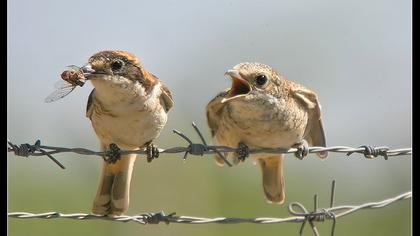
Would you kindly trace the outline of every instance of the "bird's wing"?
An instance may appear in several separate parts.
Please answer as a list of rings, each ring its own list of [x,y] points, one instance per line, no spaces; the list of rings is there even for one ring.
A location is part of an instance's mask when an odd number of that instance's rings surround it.
[[[174,104],[173,100],[172,95],[169,89],[162,81],[158,79],[158,77],[149,72],[149,74],[153,76],[154,78],[160,82],[162,92],[160,97],[160,101],[166,112],[167,112],[172,108]]]
[[[221,114],[222,110],[225,105],[226,104],[221,103],[222,99],[228,94],[229,90],[230,89],[226,89],[226,90],[220,93],[207,104],[206,110],[207,120],[209,128],[210,128],[212,137],[214,137],[217,132],[219,126],[219,122],[221,119]]]
[[[171,93],[166,85],[161,82],[162,87],[162,93],[160,98],[161,100],[161,102],[164,107],[166,112],[168,111],[172,108],[174,104],[173,99]]]
[[[308,89],[301,87],[299,87],[292,90],[293,95],[301,101],[308,109],[308,121],[304,136],[304,140],[305,138],[311,146],[317,146],[326,147],[326,140],[321,117],[321,106],[318,100],[316,93]],[[318,152],[317,155],[322,158],[327,158],[327,152]]]
[[[92,113],[93,98],[95,91],[95,89],[93,89],[90,94],[88,98],[86,110],[86,117],[90,118]]]

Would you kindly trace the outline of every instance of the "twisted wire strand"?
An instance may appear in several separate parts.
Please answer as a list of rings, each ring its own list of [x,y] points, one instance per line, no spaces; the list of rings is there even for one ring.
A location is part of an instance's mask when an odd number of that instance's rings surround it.
[[[32,218],[49,219],[64,218],[82,220],[102,220],[122,222],[134,222],[142,224],[157,224],[161,222],[170,223],[201,224],[208,224],[212,223],[227,224],[247,223],[266,224],[271,224],[291,222],[292,223],[301,223],[305,221],[307,216],[309,215],[313,217],[312,221],[321,221],[333,219],[327,215],[335,214],[335,218],[339,218],[363,209],[376,209],[385,207],[395,202],[412,198],[412,192],[410,191],[378,202],[371,202],[358,205],[346,205],[318,210],[314,213],[299,213],[293,210],[289,212],[294,216],[283,218],[266,217],[250,218],[241,218],[217,217],[213,218],[189,216],[178,216],[173,213],[166,215],[163,211],[155,213],[148,213],[131,216],[124,215],[122,216],[109,217],[83,213],[74,213],[68,214],[56,212],[37,213],[21,212],[14,212],[8,213],[8,217],[22,219],[34,219]],[[290,209],[292,204],[294,208],[298,204],[304,209],[303,205],[299,203],[291,203],[289,207]],[[320,211],[327,217],[314,217],[316,215],[321,215]]]
[[[214,146],[208,145],[195,123],[191,123],[203,143],[194,143],[184,134],[174,129],[173,132],[188,142],[188,146],[182,146],[172,147],[164,149],[160,148],[156,149],[160,153],[167,153],[169,154],[184,153],[183,159],[185,160],[188,154],[196,156],[202,156],[208,154],[215,154],[222,158],[228,166],[232,166],[223,154],[243,152],[243,149],[224,146]],[[54,154],[71,152],[82,155],[93,156],[101,156],[101,157],[109,155],[109,151],[95,151],[83,148],[71,148],[42,145],[40,140],[37,140],[34,145],[26,143],[25,144],[17,145],[8,140],[8,152],[14,152],[15,155],[27,157],[32,156],[47,156],[58,164],[61,165],[51,156]],[[386,160],[390,157],[408,155],[412,155],[412,148],[407,148],[391,149],[385,146],[369,146],[365,145],[356,148],[344,146],[320,147],[315,146],[307,148],[304,152],[308,153],[329,152],[344,153],[348,156],[354,153],[363,154],[366,158],[371,159],[381,156]],[[302,148],[284,148],[280,147],[276,148],[247,147],[245,155],[256,153],[282,153],[286,154],[295,153],[302,153]],[[118,150],[117,152],[122,155],[131,154],[148,154],[146,149],[140,149],[138,150]]]
[[[104,220],[122,222],[134,222],[142,224],[157,224],[161,222],[167,223],[204,224],[214,223],[225,224],[250,223],[263,224],[285,223],[288,222],[301,223],[300,234],[302,234],[306,222],[310,222],[309,223],[315,236],[319,236],[319,233],[314,223],[327,220],[333,220],[331,235],[334,236],[336,223],[336,219],[363,209],[375,209],[385,207],[395,202],[411,198],[412,194],[411,191],[401,194],[395,197],[376,202],[365,203],[360,205],[352,205],[334,206],[335,184],[333,180],[330,207],[319,209],[317,205],[317,195],[315,195],[314,208],[312,212],[308,211],[301,203],[295,202],[289,204],[289,213],[293,216],[284,218],[261,217],[255,218],[234,218],[220,217],[212,218],[188,216],[177,216],[175,212],[167,215],[162,211],[155,213],[148,213],[131,216],[117,216],[113,217],[96,215],[83,213],[74,213],[68,214],[56,212],[37,213],[19,212],[14,212],[8,213],[8,217],[22,219],[38,218],[47,219],[62,218],[84,220]],[[173,132],[188,142],[188,146],[180,146],[163,149],[159,148],[156,157],[161,153],[175,154],[178,153],[184,153],[183,160],[186,160],[188,154],[196,156],[202,156],[206,154],[215,154],[222,158],[228,166],[232,166],[223,154],[230,153],[240,153],[244,157],[254,153],[294,153],[297,158],[302,159],[307,153],[330,152],[344,153],[348,156],[354,153],[362,154],[366,159],[372,159],[381,156],[387,161],[390,157],[408,155],[412,155],[412,148],[407,148],[391,149],[385,146],[360,146],[356,148],[344,146],[320,147],[314,147],[300,146],[297,148],[271,148],[241,147],[235,148],[224,146],[212,146],[208,145],[203,136],[195,124],[191,123],[203,143],[194,143],[184,134],[174,129]],[[148,154],[148,149],[138,150],[121,150],[115,144],[114,153],[110,152],[110,150],[99,152],[83,148],[70,148],[41,145],[41,141],[37,140],[34,145],[28,143],[17,145],[8,140],[8,152],[14,152],[15,155],[24,157],[35,156],[47,156],[64,170],[64,166],[51,156],[53,154],[69,152],[84,155],[101,157],[118,154],[122,155],[129,154]],[[299,207],[299,212],[295,210]]]
[[[78,154],[91,156],[93,155],[98,156],[102,156],[108,154],[105,152],[95,151],[83,148],[71,148],[40,145],[39,147],[43,149],[48,149],[53,151],[45,152],[49,154],[66,153],[70,152]],[[357,148],[344,146],[318,147],[314,146],[309,148],[309,153],[314,153],[326,151],[330,152],[343,153],[355,153],[364,154],[364,148]],[[249,148],[249,153],[283,153],[288,154],[297,152],[297,148],[292,148],[288,149],[284,148]],[[201,153],[206,154],[216,154],[215,148],[218,152],[228,153],[236,153],[238,149],[225,146],[208,146],[209,150],[206,150]],[[190,151],[189,147],[177,146],[179,147],[172,147],[164,149],[158,147],[158,151],[161,153],[175,154],[180,153],[184,153]],[[387,151],[388,156],[412,155],[412,148],[401,148],[397,149],[391,149]],[[120,150],[120,154],[124,155],[127,154],[147,154],[145,150]],[[27,156],[43,156],[47,154],[34,152],[32,153],[28,153]],[[16,152],[15,148],[11,147],[7,150],[14,153],[15,151],[15,155],[19,155],[19,151]],[[202,155],[193,153],[188,154],[197,155]]]

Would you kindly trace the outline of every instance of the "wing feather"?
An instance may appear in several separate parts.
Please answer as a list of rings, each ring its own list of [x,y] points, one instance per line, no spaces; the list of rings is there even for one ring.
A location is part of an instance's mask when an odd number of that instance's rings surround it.
[[[308,110],[308,123],[305,132],[304,137],[308,142],[312,146],[317,146],[326,147],[326,140],[321,117],[321,106],[318,99],[317,95],[312,91],[302,87],[298,87],[300,88],[293,89],[292,92],[300,101],[307,106]],[[316,154],[322,158],[326,158],[328,153],[329,152],[320,152]]]
[[[92,114],[93,104],[93,97],[95,93],[95,89],[93,89],[90,94],[88,98],[86,110],[86,115],[89,119],[90,118]]]
[[[172,95],[168,87],[156,76],[149,72],[150,75],[153,76],[156,80],[160,82],[162,91],[160,99],[160,101],[164,108],[167,113],[171,108],[172,108],[174,104]]]
[[[226,97],[229,91],[229,89],[228,89],[220,93],[219,94],[209,102],[206,108],[206,112],[208,125],[210,128],[211,134],[213,138],[217,132],[221,118],[221,114],[222,110],[225,105],[225,104],[221,103],[222,99]]]

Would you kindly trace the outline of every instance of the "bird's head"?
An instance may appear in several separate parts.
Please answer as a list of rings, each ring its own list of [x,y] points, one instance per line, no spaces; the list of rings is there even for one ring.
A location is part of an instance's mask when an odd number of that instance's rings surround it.
[[[148,92],[156,82],[156,79],[145,70],[136,56],[129,52],[120,50],[109,50],[99,52],[90,57],[87,64],[82,67],[85,77],[92,82],[93,85],[98,89],[109,87],[120,87],[124,88],[133,84],[140,84]]]
[[[261,63],[251,62],[245,62],[238,64],[231,69],[226,72],[225,75],[229,76],[232,81],[231,89],[229,91],[228,95],[222,101],[222,103],[229,101],[238,99],[243,98],[250,94],[266,93],[270,93],[277,87],[281,84],[282,76],[269,66]]]

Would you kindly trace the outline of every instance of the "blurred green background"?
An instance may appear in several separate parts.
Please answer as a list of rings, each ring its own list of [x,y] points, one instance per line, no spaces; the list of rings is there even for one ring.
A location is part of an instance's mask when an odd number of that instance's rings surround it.
[[[241,61],[257,61],[271,65],[287,78],[317,91],[323,108],[323,117],[328,145],[386,145],[392,148],[411,147],[411,49],[411,1],[332,1],[194,1],[49,1],[9,0],[8,5],[8,138],[15,143],[31,143],[40,138],[45,145],[98,149],[98,143],[89,121],[84,115],[87,98],[92,87],[89,83],[58,102],[47,104],[42,100],[54,89],[53,85],[68,64],[83,65],[92,54],[105,49],[127,49],[141,58],[145,67],[167,83],[171,89],[176,103],[167,126],[156,143],[162,148],[186,144],[170,131],[177,128],[199,141],[190,124],[194,120],[210,140],[205,118],[204,107],[211,98],[231,83],[223,75],[225,71]],[[181,215],[212,217],[286,217],[288,203],[298,200],[312,210],[312,195],[318,192],[321,207],[328,206],[331,181],[337,180],[336,204],[357,204],[384,199],[411,190],[411,157],[367,160],[356,154],[350,157],[331,153],[327,160],[322,161],[311,155],[302,162],[290,155],[285,160],[286,202],[283,206],[267,204],[263,196],[260,171],[250,160],[233,168],[215,166],[212,157],[190,157],[185,163],[180,155],[163,155],[148,165],[144,157],[137,160],[132,185],[129,215],[163,210]],[[62,170],[46,158],[21,158],[8,153],[8,211],[44,212],[55,211],[66,213],[89,212],[96,189],[101,163],[101,158],[66,154],[55,155],[68,169]],[[34,219],[22,220],[9,218],[8,235],[269,235],[297,235],[300,225],[296,223],[264,225],[246,224],[224,225],[144,225],[103,221],[52,220]],[[411,200],[406,200],[378,210],[364,210],[338,220],[336,235],[411,235]],[[329,235],[331,221],[318,225],[321,235]],[[312,235],[310,228],[306,227],[304,235]]]

